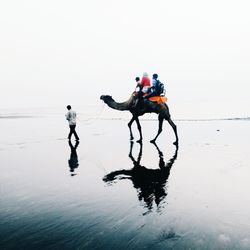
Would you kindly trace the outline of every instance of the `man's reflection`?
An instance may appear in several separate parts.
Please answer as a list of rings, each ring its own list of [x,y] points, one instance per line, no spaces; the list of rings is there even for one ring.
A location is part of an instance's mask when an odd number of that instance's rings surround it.
[[[142,154],[142,142],[140,145],[140,150],[136,161],[132,154],[133,146],[133,142],[131,142],[129,156],[133,163],[134,167],[129,170],[120,170],[112,172],[105,176],[103,179],[106,182],[111,182],[115,179],[119,177],[119,179],[130,179],[133,183],[134,187],[138,190],[138,199],[144,203],[150,212],[153,207],[154,201],[157,206],[157,209],[160,210],[162,202],[167,195],[165,186],[169,176],[171,168],[177,158],[178,146],[176,146],[174,155],[166,164],[164,160],[163,154],[154,142],[154,145],[158,152],[159,158],[159,169],[149,169],[139,164],[141,160]]]
[[[68,141],[71,151],[70,156],[70,160],[69,158],[68,162],[71,174],[71,176],[75,176],[77,174],[74,172],[77,167],[79,166],[77,152],[76,150],[79,144],[79,141],[76,141],[75,146],[73,146],[71,140]]]

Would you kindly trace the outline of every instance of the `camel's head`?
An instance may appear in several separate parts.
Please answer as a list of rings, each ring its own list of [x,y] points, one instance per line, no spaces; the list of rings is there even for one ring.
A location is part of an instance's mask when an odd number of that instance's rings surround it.
[[[108,95],[101,95],[100,98],[102,100],[106,103],[112,101],[114,101],[112,97]]]

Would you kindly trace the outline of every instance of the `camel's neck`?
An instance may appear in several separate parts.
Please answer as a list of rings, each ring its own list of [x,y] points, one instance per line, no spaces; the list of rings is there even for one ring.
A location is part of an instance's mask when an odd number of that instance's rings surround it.
[[[130,110],[132,100],[131,99],[131,98],[127,101],[119,103],[113,100],[110,100],[106,101],[106,103],[110,108],[122,111]]]

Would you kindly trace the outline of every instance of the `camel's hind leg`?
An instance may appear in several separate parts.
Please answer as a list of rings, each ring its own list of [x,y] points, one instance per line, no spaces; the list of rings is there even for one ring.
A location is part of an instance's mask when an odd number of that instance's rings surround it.
[[[176,145],[178,145],[178,140],[177,127],[170,117],[168,117],[167,120],[172,128],[173,128],[175,134],[176,140],[173,144]]]
[[[176,145],[178,145],[178,140],[177,127],[170,117],[170,116],[165,119],[169,122],[170,125],[173,129],[175,134],[176,140],[173,144]],[[156,136],[153,140],[149,141],[153,143],[154,143],[162,131],[162,128],[164,117],[161,115],[158,116],[159,124],[158,132]]]
[[[162,132],[162,128],[164,117],[163,116],[159,114],[158,119],[159,123],[158,132],[156,136],[153,140],[149,141],[152,143],[156,143],[155,142],[157,138],[160,134]]]

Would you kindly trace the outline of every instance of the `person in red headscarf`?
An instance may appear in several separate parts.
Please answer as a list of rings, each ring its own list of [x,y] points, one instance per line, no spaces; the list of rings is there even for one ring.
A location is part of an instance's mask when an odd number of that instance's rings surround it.
[[[151,86],[151,82],[149,77],[146,71],[145,73],[144,71],[143,76],[141,80],[141,89],[143,93],[147,93],[150,86]]]

